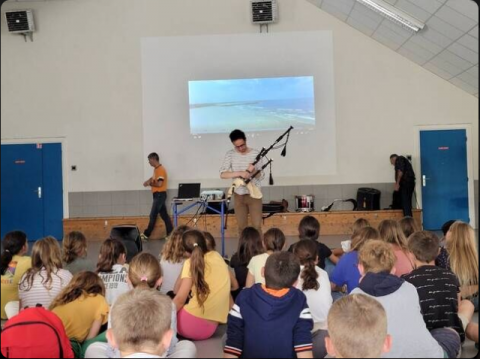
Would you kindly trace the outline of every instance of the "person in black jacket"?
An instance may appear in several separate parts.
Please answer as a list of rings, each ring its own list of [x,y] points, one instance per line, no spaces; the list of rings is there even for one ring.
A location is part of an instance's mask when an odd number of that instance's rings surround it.
[[[408,216],[413,217],[412,212],[412,199],[413,193],[415,186],[415,175],[411,164],[409,160],[403,156],[399,156],[396,154],[392,154],[390,157],[390,163],[394,166],[395,170],[395,184],[394,191],[399,193],[399,196],[401,200],[401,207],[403,210],[404,216]]]

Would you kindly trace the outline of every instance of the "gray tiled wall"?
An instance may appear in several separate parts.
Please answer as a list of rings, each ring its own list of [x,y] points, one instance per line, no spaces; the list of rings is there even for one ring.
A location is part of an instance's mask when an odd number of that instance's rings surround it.
[[[94,192],[75,192],[69,193],[69,204],[70,218],[130,216],[149,216],[152,200],[151,192],[147,190],[132,191]],[[295,195],[315,195],[315,207],[318,211],[323,206],[329,205],[336,199],[347,199],[352,198],[356,199],[357,189],[361,187],[368,187],[377,189],[381,191],[381,208],[388,207],[392,202],[393,183],[377,183],[373,184],[318,185],[286,186],[263,186],[263,203],[285,199],[289,202],[289,211],[295,211]],[[351,210],[353,206],[349,203],[337,202],[332,209],[341,210]],[[177,190],[167,190],[168,202],[177,195]],[[197,208],[193,208],[186,213],[195,212]],[[229,206],[233,209],[233,203]],[[172,210],[169,205],[169,213]],[[214,189],[207,188],[201,190]]]

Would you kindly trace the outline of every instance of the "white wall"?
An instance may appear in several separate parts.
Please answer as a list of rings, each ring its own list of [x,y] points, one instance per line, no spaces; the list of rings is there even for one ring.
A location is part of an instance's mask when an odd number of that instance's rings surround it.
[[[24,42],[23,37],[8,34],[3,18],[1,26],[1,81],[2,107],[1,140],[46,137],[66,137],[67,163],[78,167],[77,172],[69,172],[69,192],[141,189],[145,161],[142,140],[142,100],[140,38],[150,36],[249,33],[259,30],[249,22],[248,1],[234,0],[64,0],[40,2],[6,2],[1,10],[34,8],[37,27],[33,42]],[[379,183],[392,181],[393,171],[388,160],[389,153],[413,154],[415,125],[471,123],[474,135],[473,141],[475,179],[478,179],[478,99],[464,92],[305,1],[279,0],[280,22],[269,27],[271,32],[318,30],[331,30],[333,34],[337,137],[337,175],[306,177],[294,184]],[[287,178],[276,181],[277,186],[292,184]],[[210,186],[226,185],[223,180],[204,184]],[[173,180],[169,187],[177,187]]]

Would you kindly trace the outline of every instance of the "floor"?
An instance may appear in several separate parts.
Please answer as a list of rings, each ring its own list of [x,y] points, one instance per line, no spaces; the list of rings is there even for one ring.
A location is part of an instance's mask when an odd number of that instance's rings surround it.
[[[219,327],[216,333],[211,339],[195,343],[197,347],[197,358],[223,358],[223,349],[222,338],[226,330],[226,326],[224,325]],[[328,236],[322,236],[321,239],[329,248],[336,248],[340,247],[340,242],[350,238],[345,235],[330,235]],[[144,243],[144,251],[151,253],[157,257],[160,253],[165,242],[164,240],[158,240]],[[472,358],[476,356],[479,351],[475,347],[473,342],[467,340],[464,344],[462,349],[461,358]],[[233,238],[225,238],[225,256],[229,257],[236,251],[237,241]],[[96,261],[101,243],[100,241],[98,242],[89,242],[88,253],[88,257],[94,261]],[[296,241],[298,237],[287,237],[287,246]],[[220,253],[222,248],[221,240],[217,238],[217,249]],[[474,321],[478,323],[478,313],[475,313],[474,317]]]

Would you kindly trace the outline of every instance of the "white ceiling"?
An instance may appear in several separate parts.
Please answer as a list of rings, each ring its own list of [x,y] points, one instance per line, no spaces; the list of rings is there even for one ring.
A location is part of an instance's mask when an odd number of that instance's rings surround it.
[[[479,80],[478,65],[478,5],[472,0],[384,0],[426,24],[424,28],[417,33],[406,30],[354,0],[306,0],[327,12],[421,66],[467,92],[478,97],[478,84]]]

